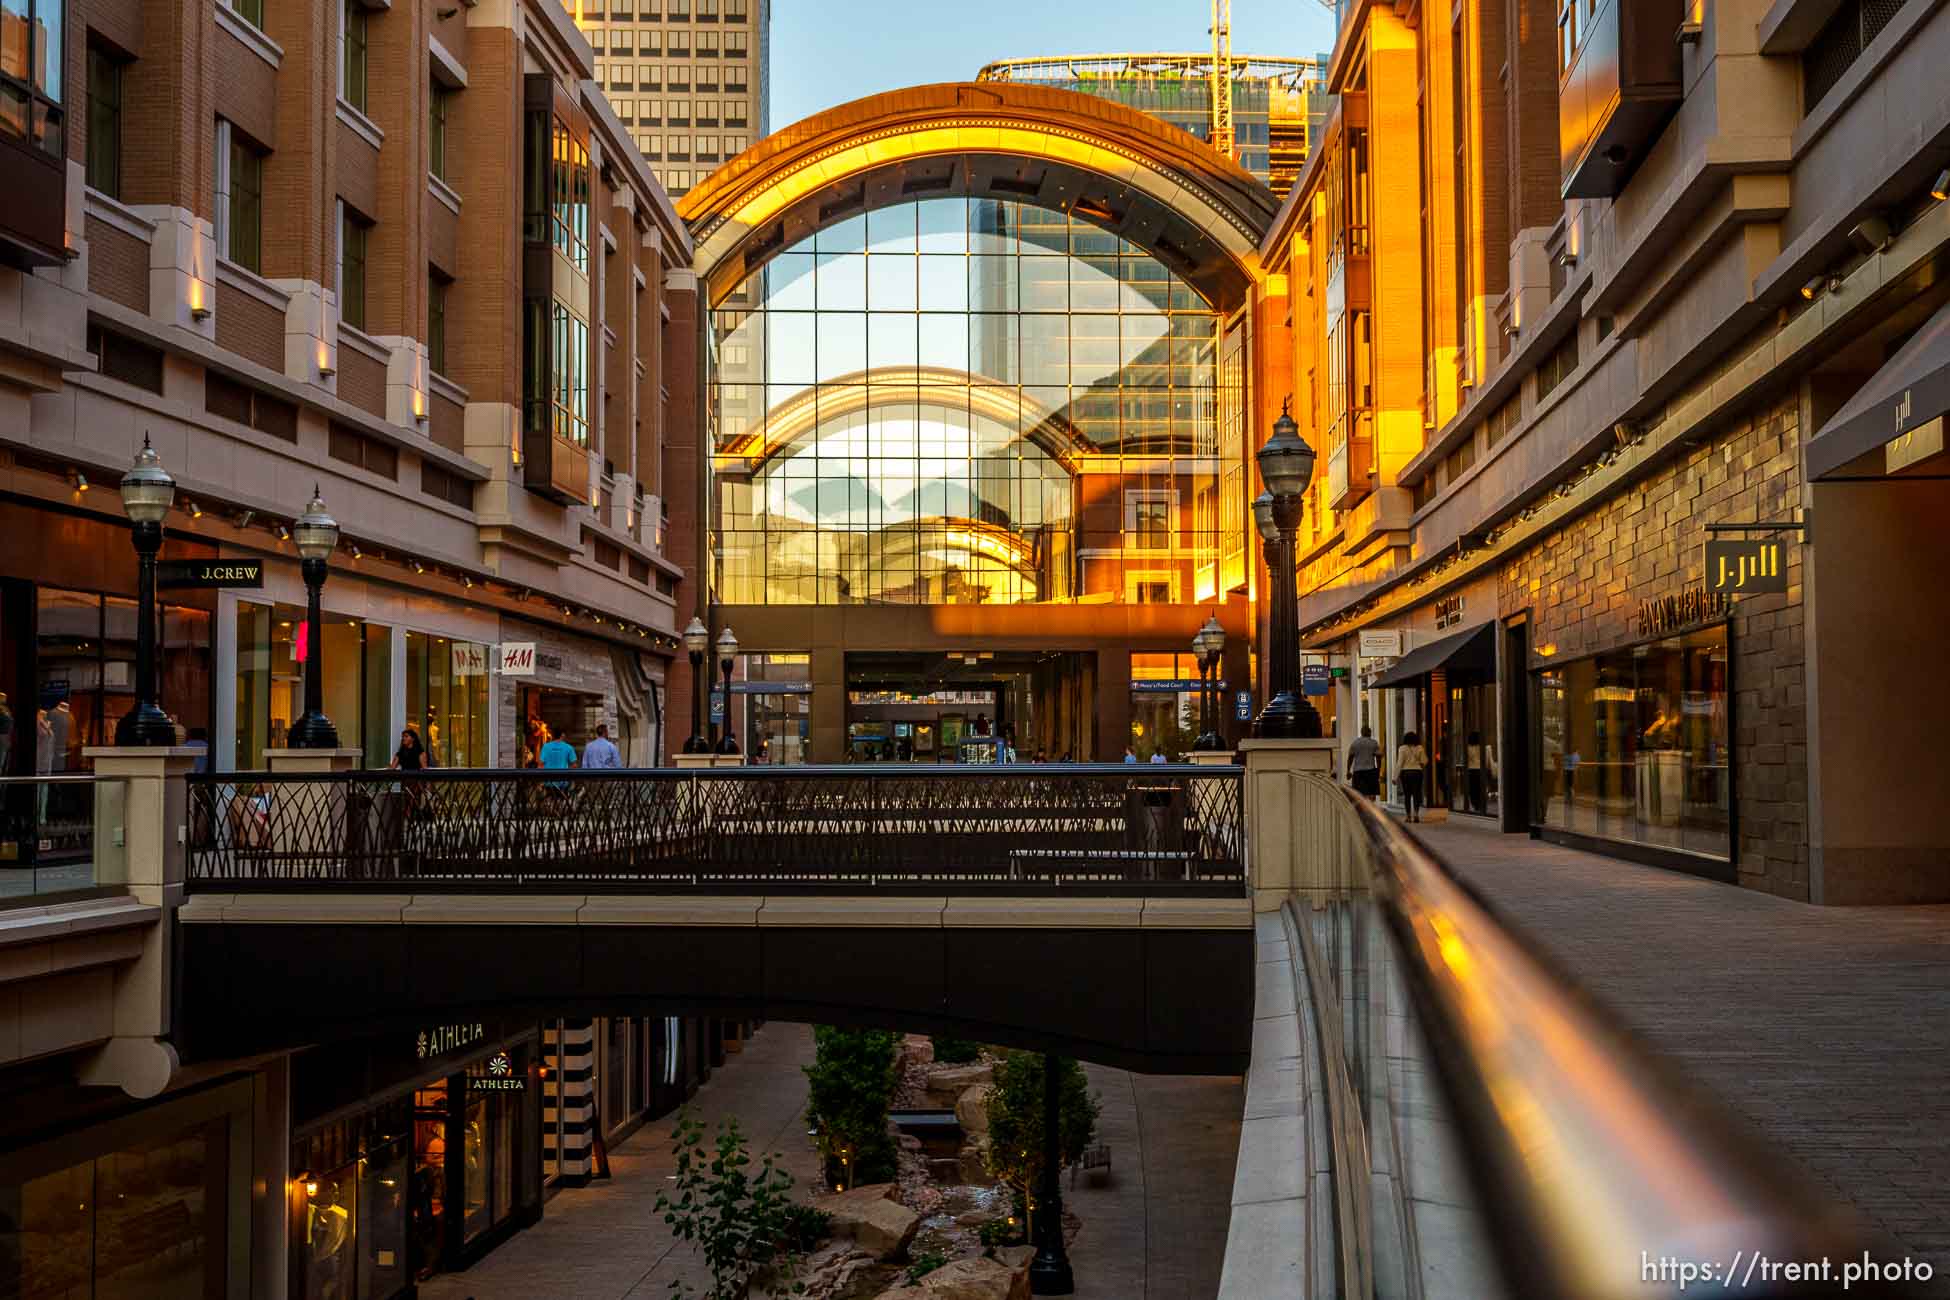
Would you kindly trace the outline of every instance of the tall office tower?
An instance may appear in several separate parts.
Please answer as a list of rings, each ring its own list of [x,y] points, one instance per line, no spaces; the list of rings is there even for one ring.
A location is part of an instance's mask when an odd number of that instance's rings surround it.
[[[1208,52],[1064,56],[991,62],[981,69],[976,80],[1027,83],[1072,90],[1115,101],[1170,122],[1207,141],[1212,139],[1213,98],[1212,55]],[[1320,60],[1238,56],[1232,59],[1232,96],[1237,162],[1282,196],[1298,175],[1326,107]]]
[[[564,0],[595,51],[596,79],[668,193],[680,196],[702,178],[768,132],[771,0]]]

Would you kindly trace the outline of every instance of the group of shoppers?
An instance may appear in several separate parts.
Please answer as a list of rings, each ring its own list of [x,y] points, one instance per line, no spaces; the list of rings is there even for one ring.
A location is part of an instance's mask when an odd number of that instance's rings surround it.
[[[1416,731],[1405,732],[1395,755],[1395,770],[1406,817],[1411,822],[1420,820],[1425,805],[1425,782],[1430,764],[1429,755]],[[1372,799],[1380,798],[1382,774],[1382,750],[1366,725],[1348,750],[1348,779],[1358,792]],[[1467,739],[1465,754],[1468,806],[1473,812],[1486,812],[1490,755],[1479,732],[1471,731]]]

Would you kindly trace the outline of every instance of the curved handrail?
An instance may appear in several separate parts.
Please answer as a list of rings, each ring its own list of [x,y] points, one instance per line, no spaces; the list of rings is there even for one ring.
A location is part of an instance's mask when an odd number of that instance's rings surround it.
[[[1373,899],[1442,1082],[1509,1287],[1514,1294],[1598,1299],[1676,1292],[1679,1278],[1647,1278],[1647,1261],[1673,1260],[1737,1271],[1753,1260],[1853,1260],[1875,1244],[1853,1215],[1823,1198],[1798,1171],[1744,1132],[1744,1127],[1657,1062],[1633,1035],[1596,1006],[1416,840],[1349,788],[1311,775],[1302,781],[1331,789],[1359,826],[1369,875],[1364,892]],[[1815,1294],[1776,1280],[1754,1284],[1723,1289],[1751,1295]],[[1859,1285],[1851,1293],[1893,1294]],[[1723,1293],[1709,1279],[1701,1290]]]

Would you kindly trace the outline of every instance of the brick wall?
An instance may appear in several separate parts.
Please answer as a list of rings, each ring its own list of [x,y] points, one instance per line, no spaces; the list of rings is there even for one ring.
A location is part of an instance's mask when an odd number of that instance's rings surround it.
[[[148,264],[149,248],[147,243],[90,216],[85,223],[85,235],[89,245],[89,290],[119,304],[146,315],[149,307]]]
[[[1544,538],[1501,572],[1501,612],[1532,612],[1532,669],[1541,665],[1534,648],[1554,643],[1556,664],[1638,641],[1637,611],[1642,600],[1701,586],[1706,523],[1792,517],[1801,493],[1798,407],[1792,399],[1754,416]],[[1802,568],[1799,553],[1791,553],[1787,593],[1740,598],[1731,619],[1736,862],[1741,884],[1804,901],[1809,898],[1807,800],[1808,780]]]
[[[435,392],[430,399],[429,412],[429,431],[432,441],[437,445],[454,452],[464,454],[465,449],[463,409],[459,404]]]
[[[219,282],[216,293],[216,334],[218,345],[275,371],[283,371],[284,317],[276,309],[256,297]]]
[[[227,30],[218,27],[214,32],[217,59],[221,72],[215,83],[216,113],[230,121],[258,143],[268,146],[276,142],[277,73],[269,64],[249,50]]]
[[[385,366],[364,353],[346,345],[339,349],[337,395],[343,400],[384,420],[386,412]]]

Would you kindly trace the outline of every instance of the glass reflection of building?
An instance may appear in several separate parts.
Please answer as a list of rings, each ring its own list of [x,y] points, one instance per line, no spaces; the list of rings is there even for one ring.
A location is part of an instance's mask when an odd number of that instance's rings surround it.
[[[780,252],[746,282],[751,307],[713,316],[714,592],[727,605],[1208,603],[1218,596],[1221,546],[1218,315],[1157,258],[1080,219],[1006,201],[955,197],[904,202],[841,221]]]

